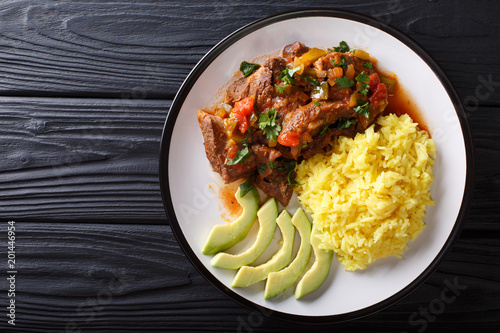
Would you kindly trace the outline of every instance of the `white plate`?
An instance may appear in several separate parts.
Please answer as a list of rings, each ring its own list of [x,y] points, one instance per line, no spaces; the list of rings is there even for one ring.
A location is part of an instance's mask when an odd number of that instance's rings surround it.
[[[174,233],[184,251],[203,276],[233,300],[268,315],[306,322],[329,322],[353,319],[382,309],[407,295],[428,278],[449,251],[458,235],[472,196],[473,178],[473,155],[471,137],[460,100],[443,72],[423,49],[410,39],[398,31],[363,15],[334,10],[309,10],[286,13],[260,20],[237,31],[219,43],[197,64],[180,89],[172,105],[166,121],[162,141],[160,161],[160,179],[165,208]],[[263,300],[263,283],[247,288],[230,288],[234,271],[214,268],[209,264],[211,257],[202,254],[201,249],[212,226],[223,223],[217,201],[208,187],[219,179],[212,172],[204,151],[203,140],[196,118],[198,110],[213,102],[219,88],[232,78],[242,61],[273,52],[292,42],[301,41],[310,46],[334,46],[344,39],[351,47],[367,50],[377,60],[381,68],[396,74],[400,82],[413,97],[428,123],[437,147],[437,157],[434,169],[435,181],[431,189],[436,205],[427,209],[426,228],[400,260],[393,258],[381,259],[364,271],[346,272],[335,259],[329,276],[320,291],[296,301],[289,291],[285,296],[272,300]]]

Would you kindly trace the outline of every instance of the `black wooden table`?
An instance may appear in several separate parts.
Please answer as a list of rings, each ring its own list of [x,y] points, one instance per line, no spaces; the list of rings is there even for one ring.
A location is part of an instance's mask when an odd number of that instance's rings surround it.
[[[305,331],[311,329],[347,332],[425,332],[438,331],[489,332],[500,327],[500,92],[500,4],[496,1],[390,1],[214,1],[191,0],[165,1],[127,1],[123,0],[79,1],[4,0],[0,2],[0,207],[1,253],[0,331],[5,332],[81,332],[85,331],[148,332],[194,331],[235,332]],[[173,97],[186,75],[206,52],[229,33],[255,20],[288,10],[313,7],[341,8],[377,17],[404,32],[421,44],[438,62],[452,81],[465,104],[475,144],[476,182],[473,204],[460,238],[447,258],[429,280],[404,300],[376,314],[351,322],[313,327],[277,320],[241,307],[225,297],[201,277],[186,258],[173,236],[163,209],[158,180],[158,156],[161,131]],[[7,237],[8,221],[15,221],[16,235],[15,326],[8,324],[9,300]],[[442,302],[441,293],[450,282],[461,286],[452,301]]]

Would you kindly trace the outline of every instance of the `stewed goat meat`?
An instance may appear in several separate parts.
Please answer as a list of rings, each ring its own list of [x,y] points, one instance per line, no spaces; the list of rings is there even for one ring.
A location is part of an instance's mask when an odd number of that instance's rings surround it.
[[[285,207],[290,200],[295,184],[295,166],[301,161],[327,149],[333,136],[353,136],[369,127],[384,110],[388,102],[388,94],[394,89],[395,81],[379,74],[367,53],[361,50],[351,50],[344,41],[332,49],[309,48],[299,41],[284,47],[281,56],[269,57],[261,65],[243,61],[240,67],[243,75],[227,88],[223,101],[198,113],[198,121],[203,135],[206,154],[213,170],[221,175],[226,184],[241,179],[248,179],[270,197],[274,197]]]

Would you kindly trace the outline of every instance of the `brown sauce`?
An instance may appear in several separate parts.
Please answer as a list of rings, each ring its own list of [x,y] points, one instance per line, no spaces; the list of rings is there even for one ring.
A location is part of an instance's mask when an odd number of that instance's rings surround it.
[[[384,112],[384,116],[390,113],[393,113],[399,116],[404,114],[408,114],[416,124],[417,122],[419,129],[426,131],[430,136],[431,133],[427,124],[424,117],[418,108],[416,104],[404,89],[399,86],[396,86],[395,92],[388,95],[388,104]]]
[[[219,199],[219,204],[222,218],[228,222],[232,221],[242,213],[242,208],[237,201],[235,197],[235,194],[239,186],[240,182],[234,182],[234,183],[226,185],[220,187],[218,195]]]

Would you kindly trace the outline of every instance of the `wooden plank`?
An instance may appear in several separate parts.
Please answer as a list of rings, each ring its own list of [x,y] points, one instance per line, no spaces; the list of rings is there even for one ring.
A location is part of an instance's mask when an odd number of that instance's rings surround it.
[[[0,194],[0,219],[14,219],[20,221],[36,220],[40,222],[61,221],[92,221],[166,223],[158,181],[158,154],[162,128],[171,101],[116,99],[19,98],[15,97],[0,98],[0,122],[2,129],[0,136]],[[468,221],[465,226],[466,230],[500,231],[500,227],[496,221],[500,213],[500,181],[497,170],[500,160],[500,147],[496,143],[500,140],[497,125],[500,121],[500,108],[482,107],[470,114],[469,119],[476,147],[476,186],[473,204]]]
[[[498,148],[500,140],[500,133],[498,130],[498,124],[500,124],[500,111],[496,108],[481,108],[469,115],[468,119],[473,137],[475,149],[475,185],[473,201],[467,222],[463,228],[467,231],[484,231],[495,234],[500,239],[498,218],[500,215],[500,208],[498,204],[500,201],[500,174],[497,166],[500,165],[500,149]]]
[[[0,121],[2,128],[0,135],[0,218],[21,220],[36,218],[42,221],[64,220],[69,221],[100,221],[104,220],[165,223],[165,215],[162,205],[158,179],[158,153],[163,125],[171,101],[120,99],[89,99],[15,98],[0,98]]]
[[[78,225],[56,223],[46,224],[17,222],[16,226],[17,246],[16,332],[74,332],[85,331],[100,332],[107,329],[122,332],[222,331],[259,332],[289,331],[296,332],[305,331],[308,326],[277,320],[245,309],[225,297],[200,276],[181,251],[167,225],[152,226],[95,224]],[[366,332],[366,327],[375,332],[399,331],[415,332],[425,324],[428,332],[450,329],[457,331],[470,331],[474,329],[498,327],[500,292],[500,239],[485,237],[472,240],[460,239],[449,256],[430,279],[409,296],[398,303],[378,313],[352,322],[336,325],[336,329],[354,332]],[[443,302],[444,308],[437,307],[448,282],[462,286],[455,298]],[[426,308],[434,320],[423,321],[422,313]],[[6,320],[1,320],[0,329],[9,330]],[[332,325],[319,325],[317,329],[331,329]],[[6,293],[0,293],[1,303],[5,304]]]
[[[0,95],[47,96],[117,97],[133,93],[143,98],[171,99],[188,73],[207,51],[228,34],[252,21],[293,9],[314,7],[347,9],[379,18],[406,33],[420,43],[440,64],[456,86],[461,96],[474,106],[476,96],[480,105],[500,105],[500,100],[498,55],[500,51],[498,40],[499,22],[490,12],[499,5],[493,0],[483,1],[479,7],[475,2],[438,1],[430,2],[426,0],[407,2],[366,1],[337,3],[333,4],[328,0],[310,0],[299,3],[278,1],[202,1],[196,0],[158,1],[101,1],[89,2],[64,0],[48,2],[43,0],[27,1],[15,0],[0,3]],[[479,88],[484,80],[496,82],[491,91]]]

